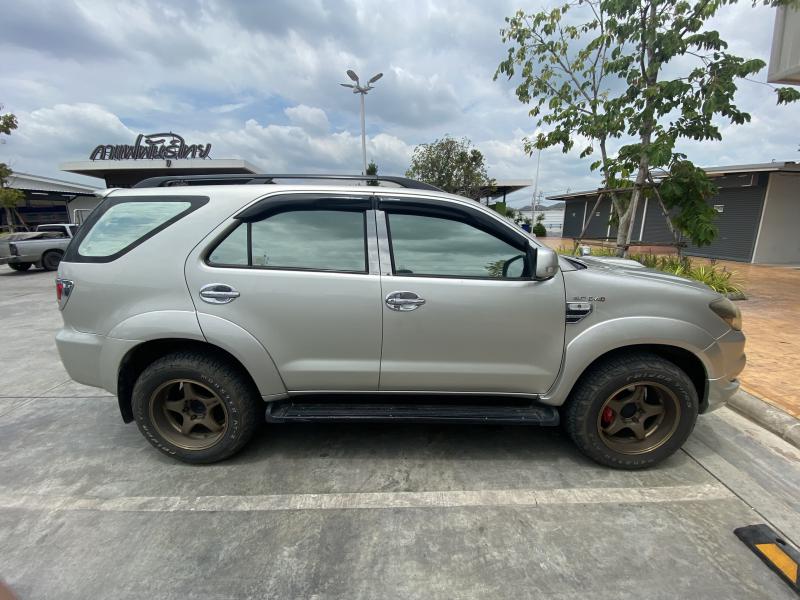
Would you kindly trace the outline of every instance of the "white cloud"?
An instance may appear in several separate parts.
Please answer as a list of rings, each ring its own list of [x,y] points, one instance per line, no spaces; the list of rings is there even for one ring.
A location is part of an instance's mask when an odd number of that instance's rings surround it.
[[[8,138],[0,151],[8,156],[7,162],[16,170],[63,177],[57,170],[58,163],[68,160],[85,159],[96,145],[103,143],[130,143],[136,133],[123,124],[119,117],[96,104],[88,103],[61,104],[18,114],[19,126]]]
[[[414,0],[376,5],[362,0],[299,3],[293,0],[263,3],[204,0],[170,4],[158,0],[124,3],[84,0],[32,0],[10,6],[3,14],[8,32],[0,41],[6,67],[0,74],[0,101],[19,116],[20,127],[0,149],[0,159],[22,170],[58,176],[57,163],[83,157],[98,143],[130,142],[138,132],[168,130],[215,143],[214,157],[242,156],[269,170],[360,171],[359,99],[338,85],[351,67],[365,79],[381,70],[384,76],[366,98],[368,154],[385,174],[404,172],[413,146],[448,134],[469,137],[485,153],[493,177],[533,178],[536,161],[522,151],[521,138],[534,132],[535,124],[513,94],[515,82],[491,81],[498,62],[506,55],[498,34],[504,19],[518,8],[517,0],[477,3],[460,0]],[[800,122],[800,106],[778,107],[766,86],[742,82],[739,103],[754,115],[750,125],[724,128],[724,143],[682,144],[697,164],[744,163],[799,158],[794,123]],[[749,57],[768,57],[774,10],[741,4],[723,7],[715,22],[733,52]],[[591,160],[551,150],[541,153],[540,188],[548,193],[594,187],[598,178],[588,170]]]
[[[323,133],[329,131],[330,125],[326,113],[322,109],[301,104],[301,105],[286,108],[284,111],[286,115],[292,123],[306,130]]]

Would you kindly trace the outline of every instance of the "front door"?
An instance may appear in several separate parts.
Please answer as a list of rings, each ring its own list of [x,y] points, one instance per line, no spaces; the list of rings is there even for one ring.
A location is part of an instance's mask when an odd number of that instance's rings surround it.
[[[526,250],[527,239],[512,226],[458,202],[449,207],[443,201],[434,210],[428,202],[415,203],[382,201],[377,215],[382,278],[383,312],[383,336],[380,389],[386,391],[477,392],[489,393],[543,393],[554,383],[562,360],[565,323],[564,285],[560,274],[547,281],[533,281],[528,275],[531,271]]]
[[[318,196],[305,194],[285,199],[267,199],[262,213],[248,215],[248,221],[222,225],[222,240],[197,249],[187,262],[187,281],[198,311],[228,320],[252,334],[269,352],[289,391],[377,391],[380,359],[382,305],[374,230],[375,225],[370,196],[354,197]],[[228,302],[228,294],[236,295]]]

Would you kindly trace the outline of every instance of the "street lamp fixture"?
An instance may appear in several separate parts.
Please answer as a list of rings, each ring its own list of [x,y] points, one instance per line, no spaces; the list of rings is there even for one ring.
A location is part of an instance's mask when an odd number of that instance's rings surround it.
[[[366,149],[365,124],[365,96],[373,88],[372,84],[379,80],[383,75],[383,73],[379,73],[370,78],[365,85],[360,84],[359,77],[352,69],[346,71],[347,75],[355,84],[345,83],[339,85],[352,89],[354,94],[360,94],[360,100],[361,133],[362,147],[363,170],[362,174],[366,175],[367,170]]]

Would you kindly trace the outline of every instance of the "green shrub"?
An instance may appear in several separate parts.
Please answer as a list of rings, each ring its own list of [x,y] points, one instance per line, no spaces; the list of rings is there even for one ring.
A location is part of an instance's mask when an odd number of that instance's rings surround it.
[[[545,226],[540,222],[538,222],[533,225],[532,232],[534,234],[538,237],[547,237],[547,232]]]

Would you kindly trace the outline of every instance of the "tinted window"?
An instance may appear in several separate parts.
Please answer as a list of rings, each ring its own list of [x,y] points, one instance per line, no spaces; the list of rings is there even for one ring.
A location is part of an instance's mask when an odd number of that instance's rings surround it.
[[[482,230],[461,222],[436,217],[405,214],[389,214],[389,222],[394,270],[397,275],[423,275],[434,276],[508,278],[521,277],[525,271],[526,260],[524,252]],[[505,266],[506,274],[502,274]]]
[[[208,259],[211,264],[224,265],[247,265],[247,227],[250,227],[251,248],[251,265],[256,267],[289,268],[356,272],[366,272],[365,221],[364,211],[309,210],[277,213],[261,221],[240,225],[211,252]]]
[[[210,254],[208,259],[210,263],[220,265],[248,265],[247,240],[247,224],[241,224],[218,245]]]
[[[86,234],[78,246],[78,254],[87,257],[104,257],[116,254],[191,207],[191,201],[153,201],[151,202],[122,202],[109,207]]]

